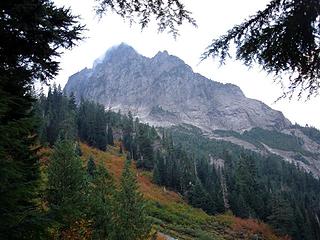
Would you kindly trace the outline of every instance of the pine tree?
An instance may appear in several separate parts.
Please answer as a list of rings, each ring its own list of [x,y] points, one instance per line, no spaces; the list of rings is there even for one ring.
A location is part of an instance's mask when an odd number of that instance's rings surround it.
[[[66,140],[59,140],[56,144],[52,155],[50,159],[50,163],[48,167],[48,196],[47,194],[49,209],[49,215],[52,220],[59,223],[61,230],[66,229],[69,227],[82,217],[84,216],[84,199],[86,188],[86,179],[81,160],[75,152],[75,146],[73,142]]]
[[[166,172],[164,160],[163,155],[162,157],[160,151],[157,151],[155,157],[155,164],[153,172],[153,180],[156,184],[160,185],[164,185],[165,183],[166,176]]]
[[[120,240],[127,239],[136,240],[145,239],[150,230],[151,226],[148,220],[145,207],[145,203],[141,194],[138,189],[138,184],[134,174],[131,169],[131,161],[127,160],[121,177],[120,184],[120,189],[117,195],[117,214],[116,218],[117,232],[117,237],[116,239]]]
[[[257,184],[257,180],[256,167],[253,158],[244,154],[241,154],[240,159],[238,163],[235,175],[236,181],[236,189],[238,196],[240,200],[239,200],[238,204],[240,204],[238,207],[237,212],[241,213],[241,217],[255,217],[256,213],[254,208],[259,209],[260,198],[258,199],[257,191],[258,187]]]
[[[78,120],[77,118],[79,136],[81,140],[86,142],[91,146],[98,148],[101,150],[105,151],[107,146],[107,134],[106,130],[107,120],[105,111],[103,106],[92,102],[82,100],[79,107],[78,114]]]
[[[111,127],[109,125],[107,133],[107,143],[110,145],[114,146],[113,132]]]
[[[206,176],[203,184],[210,197],[207,212],[211,214],[221,213],[225,211],[221,181],[217,172],[217,170],[214,165],[211,165],[207,163],[208,164],[206,168]],[[221,170],[218,174],[223,174]]]
[[[33,222],[34,220],[33,216],[37,211],[37,207],[33,201],[36,197],[36,193],[38,186],[39,172],[38,159],[36,155],[36,148],[32,147],[35,143],[35,121],[29,113],[24,119],[20,119],[4,124],[1,120],[0,129],[0,179],[1,183],[0,190],[0,239],[23,239],[23,232],[32,235],[34,230]]]
[[[133,139],[131,134],[130,133],[126,133],[126,131],[123,136],[123,145],[125,149],[126,150],[130,152],[132,152]]]
[[[90,210],[89,214],[93,222],[93,239],[116,239],[116,228],[114,220],[114,215],[116,214],[115,203],[115,194],[116,192],[113,178],[108,172],[106,168],[101,164],[99,164],[95,173],[95,176],[92,181],[90,185],[89,192],[89,200]]]
[[[139,150],[140,155],[138,160],[137,163],[137,167],[149,170],[152,170],[154,166],[153,151],[152,144],[151,146],[151,141],[150,137],[148,133],[148,128],[145,126],[140,126],[138,130],[137,142]]]
[[[279,234],[284,235],[288,234],[291,235],[296,227],[294,221],[293,209],[292,208],[286,199],[285,199],[280,195],[273,197],[272,203],[271,214],[268,218],[268,223],[272,224],[271,225]]]
[[[90,178],[94,178],[94,177],[96,173],[96,165],[92,156],[90,156],[87,163],[87,174],[88,174]]]
[[[0,180],[1,184],[0,191],[0,239],[23,239],[27,236],[37,238],[35,226],[36,220],[33,215],[37,212],[36,199],[39,176],[38,159],[36,155],[36,125],[32,108],[35,98],[32,88],[35,81],[47,82],[55,76],[59,68],[58,59],[63,49],[72,47],[79,38],[79,32],[84,28],[78,25],[76,17],[71,14],[69,9],[56,7],[52,1],[42,0],[18,1],[2,0],[0,7],[0,63]]]
[[[191,205],[198,208],[203,208],[201,209],[207,210],[208,205],[209,201],[209,196],[208,194],[202,185],[202,184],[199,179],[197,179],[195,184],[191,189],[191,190],[188,195],[188,198]]]
[[[105,113],[104,106],[100,105],[96,105],[95,112],[95,122],[94,120],[93,126],[94,130],[95,146],[101,150],[105,151],[107,147],[107,142],[106,123],[106,117]]]
[[[319,40],[320,29],[319,25],[320,7],[320,1],[316,0],[288,0],[284,1],[278,0],[271,0],[265,9],[259,11],[248,19],[228,30],[226,34],[213,41],[204,54],[203,58],[210,56],[219,57],[222,64],[230,55],[230,45],[234,43],[236,51],[236,60],[242,60],[246,66],[251,66],[256,62],[269,73],[273,73],[277,78],[277,82],[282,80],[281,76],[286,75],[285,81],[281,82],[281,86],[288,86],[282,97],[293,97],[296,92],[300,98],[303,93],[307,93],[308,97],[317,95],[320,87],[319,80],[320,76],[319,69],[319,49],[320,45]]]
[[[43,144],[47,144],[52,145],[57,141],[58,137],[62,137],[70,139],[75,139],[77,135],[76,116],[76,106],[72,103],[70,103],[71,100],[67,97],[63,95],[61,89],[54,84],[52,90],[50,87],[48,93],[48,97],[40,96],[37,104],[39,107],[38,116],[41,120],[42,123],[38,130]]]
[[[82,151],[80,145],[80,144],[77,140],[75,150],[76,154],[80,157],[82,156]]]
[[[191,13],[185,9],[185,6],[183,2],[179,0],[169,1],[157,1],[155,2],[139,0],[135,0],[133,5],[129,0],[121,1],[121,2],[113,0],[97,0],[98,5],[96,10],[98,15],[102,15],[110,11],[118,13],[122,17],[126,20],[128,20],[132,23],[133,22],[138,22],[143,29],[153,20],[157,20],[158,31],[161,32],[167,29],[169,33],[173,34],[174,37],[178,36],[178,32],[177,27],[185,21],[190,23],[196,26],[195,20],[191,17]]]
[[[121,142],[119,149],[119,153],[122,154],[123,153],[122,144]]]
[[[69,97],[69,103],[68,101],[69,107],[68,105],[69,109],[71,109],[72,111],[76,111],[77,110],[77,106],[75,96],[73,92],[72,91]]]
[[[243,193],[237,193],[235,201],[233,204],[233,208],[236,215],[242,218],[249,218],[250,216],[250,208],[243,195]]]

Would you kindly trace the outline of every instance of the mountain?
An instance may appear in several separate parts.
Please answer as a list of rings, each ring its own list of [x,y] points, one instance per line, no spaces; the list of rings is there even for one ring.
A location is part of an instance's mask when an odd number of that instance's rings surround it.
[[[102,58],[97,59],[91,69],[86,68],[70,77],[64,89],[67,95],[74,94],[78,102],[82,98],[95,101],[104,105],[106,109],[124,112],[131,111],[133,115],[138,117],[144,122],[157,126],[169,127],[183,124],[197,127],[209,138],[232,142],[243,147],[259,153],[280,155],[284,160],[294,163],[307,171],[312,173],[316,176],[320,176],[320,137],[314,138],[314,134],[308,134],[310,130],[300,127],[294,126],[282,113],[271,108],[262,102],[257,100],[247,98],[238,86],[231,84],[223,84],[209,79],[195,72],[178,57],[170,55],[167,51],[159,52],[153,57],[149,58],[141,55],[130,46],[123,43],[108,50]]]
[[[106,52],[104,59],[97,60],[92,69],[85,69],[70,77],[65,89],[68,94],[74,92],[77,98],[81,97],[99,102],[108,108],[125,111],[129,110],[144,121],[160,126],[169,126],[184,123],[193,125],[207,131],[218,129],[241,131],[255,127],[275,129],[281,129],[289,127],[291,123],[285,118],[281,112],[272,109],[262,102],[245,97],[239,87],[231,84],[224,84],[210,80],[199,74],[193,72],[190,67],[177,57],[169,55],[167,51],[157,53],[153,58],[148,58],[139,54],[131,47],[125,44],[121,44]]]

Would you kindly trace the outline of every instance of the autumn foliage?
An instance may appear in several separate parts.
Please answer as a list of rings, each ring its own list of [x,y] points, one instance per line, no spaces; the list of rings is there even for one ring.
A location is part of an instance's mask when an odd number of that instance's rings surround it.
[[[187,224],[188,221],[198,222],[213,221],[217,222],[219,225],[224,226],[222,231],[218,234],[236,237],[238,237],[233,239],[251,239],[255,236],[263,236],[263,239],[272,240],[276,240],[280,239],[285,240],[290,240],[287,237],[281,238],[275,235],[269,226],[259,221],[252,219],[242,219],[229,214],[218,215],[212,218],[208,215],[199,209],[192,210],[185,202],[183,198],[177,193],[157,185],[152,182],[152,172],[142,171],[136,168],[135,163],[132,163],[135,171],[140,188],[139,189],[143,194],[145,198],[153,202],[157,202],[163,206],[167,206],[166,209],[173,214],[185,215],[183,224]],[[121,142],[116,142],[114,147],[108,145],[108,150],[105,152],[92,148],[81,142],[82,157],[85,162],[91,155],[97,163],[102,161],[118,183],[124,166],[126,156],[125,153],[119,153],[120,146]],[[155,240],[162,240],[166,238],[161,234],[157,234]],[[162,227],[169,228],[167,224],[163,224]]]

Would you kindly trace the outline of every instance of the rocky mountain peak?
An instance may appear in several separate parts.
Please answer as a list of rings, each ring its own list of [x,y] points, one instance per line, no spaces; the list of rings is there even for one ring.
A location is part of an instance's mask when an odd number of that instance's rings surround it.
[[[291,125],[281,112],[276,111],[259,101],[246,98],[238,86],[231,84],[224,84],[210,80],[199,74],[193,72],[191,67],[178,57],[171,55],[166,51],[159,52],[152,58],[143,57],[129,45],[123,43],[108,50],[104,56],[96,61],[93,68],[79,72],[70,77],[64,90],[68,95],[73,91],[78,101],[81,97],[101,103],[107,108],[124,111],[130,111],[144,121],[156,125],[167,126],[184,123],[196,126],[206,131],[220,129],[242,131],[255,127],[283,129]]]
[[[188,71],[192,72],[192,69],[181,59],[173,55],[170,55],[165,49],[164,51],[160,51],[152,58],[150,63],[154,65],[156,67],[158,67],[159,71],[166,72],[167,72],[175,68],[182,68],[185,70],[183,71]]]
[[[121,44],[114,46],[107,50],[104,55],[103,55],[94,61],[93,65],[93,69],[94,68],[101,64],[106,64],[109,62],[115,62],[119,61],[122,62],[127,60],[131,60],[136,58],[140,56],[136,51],[135,49],[125,43],[121,43]]]
[[[167,50],[163,50],[165,51],[160,51],[151,59],[155,60],[162,61],[170,59],[171,57],[175,57],[171,55],[170,56]]]
[[[119,45],[114,47],[107,51],[105,58],[105,61],[110,59],[117,58],[135,58],[139,56],[140,56],[136,51],[135,49],[128,45],[124,43],[122,43]]]
[[[113,47],[106,52],[106,57],[108,58],[112,58],[114,56],[122,56],[122,57],[138,55],[138,54],[135,50],[135,49],[125,43],[121,43],[120,45],[116,46]]]

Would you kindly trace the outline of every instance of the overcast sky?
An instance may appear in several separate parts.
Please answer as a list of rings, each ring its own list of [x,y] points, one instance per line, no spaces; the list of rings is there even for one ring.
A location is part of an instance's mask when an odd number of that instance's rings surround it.
[[[200,55],[213,39],[226,32],[229,28],[247,18],[258,10],[262,10],[268,2],[267,0],[244,0],[240,1],[228,0],[221,1],[213,0],[184,0],[187,9],[193,12],[193,16],[197,21],[198,29],[186,23],[179,28],[180,35],[176,40],[170,35],[166,33],[158,33],[155,23],[142,31],[138,25],[132,25],[122,20],[119,16],[109,13],[101,19],[95,16],[93,9],[95,5],[94,0],[54,0],[57,5],[71,7],[73,13],[81,17],[81,22],[86,24],[87,31],[83,34],[86,38],[71,50],[64,53],[61,59],[61,70],[55,81],[63,87],[67,83],[68,77],[86,67],[90,68],[94,60],[104,54],[108,48],[124,42],[136,49],[142,55],[152,57],[159,51],[167,50],[169,54],[177,56],[183,60],[197,72],[213,80],[225,83],[232,83],[239,86],[247,97],[261,100],[273,108],[282,111],[287,118],[293,123],[298,123],[302,125],[308,124],[320,128],[320,96],[307,101],[283,100],[273,103],[281,94],[280,86],[273,82],[273,77],[260,70],[259,66],[249,69],[236,61],[228,61],[226,65],[220,67],[218,60],[209,59],[199,64]]]

